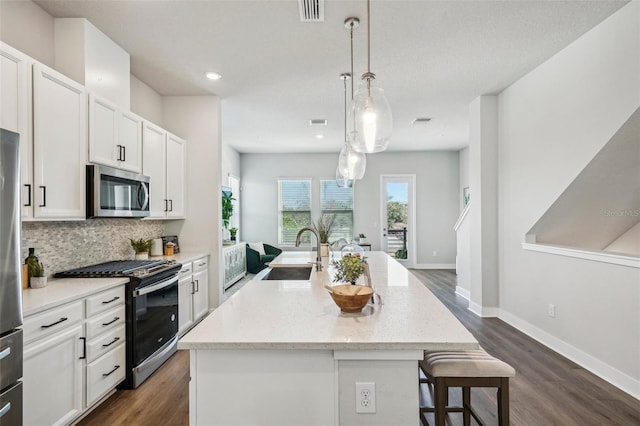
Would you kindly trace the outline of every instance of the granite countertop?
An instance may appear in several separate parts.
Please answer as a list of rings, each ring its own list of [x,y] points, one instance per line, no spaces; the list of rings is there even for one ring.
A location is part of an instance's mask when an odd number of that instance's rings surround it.
[[[25,289],[22,291],[23,305],[23,316],[27,316],[35,314],[51,308],[59,306],[120,285],[126,284],[130,279],[121,277],[119,278],[49,278],[47,287],[37,289]]]
[[[313,271],[309,281],[251,281],[213,312],[179,341],[178,349],[321,349],[344,350],[393,349],[399,350],[424,349],[478,349],[478,342],[441,302],[415,277],[399,263],[382,252],[367,253],[373,287],[382,296],[383,304],[368,305],[361,313],[352,314],[342,313],[323,286],[331,283],[332,270],[326,267],[330,258],[323,258],[325,266],[321,272]],[[315,252],[284,252],[273,261],[280,267],[305,264],[315,259]]]

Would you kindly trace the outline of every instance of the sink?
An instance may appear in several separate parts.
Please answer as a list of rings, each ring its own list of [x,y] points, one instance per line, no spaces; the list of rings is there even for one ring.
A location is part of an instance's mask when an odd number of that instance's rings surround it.
[[[289,267],[267,268],[256,275],[255,279],[258,280],[309,280],[313,266],[305,266],[303,267]]]

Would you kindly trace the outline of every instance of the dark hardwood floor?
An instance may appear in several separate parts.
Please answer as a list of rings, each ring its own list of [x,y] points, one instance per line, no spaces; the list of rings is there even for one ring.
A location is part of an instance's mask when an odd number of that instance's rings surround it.
[[[467,301],[454,293],[456,276],[452,271],[412,270],[415,275],[434,293],[473,334],[485,350],[513,366],[518,373],[510,382],[511,425],[556,425],[560,426],[581,425],[614,425],[625,426],[640,425],[640,402],[496,318],[479,318],[467,309]],[[119,390],[78,424],[83,425],[169,425],[173,426],[188,425],[188,404],[189,358],[187,351],[180,351],[136,390]],[[495,409],[495,394],[492,390],[474,389],[472,396],[473,405],[488,424],[497,424]],[[450,425],[462,424],[461,415],[451,414]],[[457,403],[462,399],[456,390],[451,392],[450,400]],[[423,403],[428,402],[429,396],[427,386],[423,385]]]

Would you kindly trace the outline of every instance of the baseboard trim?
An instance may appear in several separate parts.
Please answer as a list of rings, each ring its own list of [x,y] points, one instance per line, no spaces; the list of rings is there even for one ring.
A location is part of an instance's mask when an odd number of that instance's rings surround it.
[[[455,293],[459,295],[467,300],[470,300],[470,291],[466,289],[459,286],[456,286],[455,291]]]
[[[495,307],[484,307],[474,302],[469,299],[469,305],[468,309],[477,315],[484,318],[487,317],[499,317],[499,309]]]
[[[438,264],[434,263],[424,263],[422,264],[415,264],[413,268],[416,269],[451,269],[455,271],[456,267],[455,263],[451,264],[447,263]]]
[[[499,315],[500,319],[527,335],[562,355],[632,396],[637,399],[640,399],[640,381],[599,360],[587,353],[533,325],[517,316],[500,308]]]

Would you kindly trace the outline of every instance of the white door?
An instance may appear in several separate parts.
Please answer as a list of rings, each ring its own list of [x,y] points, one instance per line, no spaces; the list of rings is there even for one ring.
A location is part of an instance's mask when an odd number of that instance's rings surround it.
[[[193,297],[193,303],[194,321],[199,319],[208,312],[208,270],[203,270],[193,274],[193,280],[195,284],[195,291]]]
[[[185,156],[186,148],[185,141],[171,134],[167,134],[166,156],[167,160],[167,194],[168,204],[167,217],[172,217],[179,218],[185,216],[185,184],[186,154]]]
[[[144,122],[143,129],[143,174],[150,177],[150,217],[154,218],[164,218],[168,209],[168,203],[166,197],[166,157],[165,144],[166,132],[162,129],[148,122]]]
[[[35,64],[33,68],[33,81],[34,85],[33,100],[34,190],[35,218],[76,219],[86,219],[86,204],[85,181],[87,157],[87,110],[88,102],[84,87],[63,75],[43,65]]]
[[[415,175],[381,175],[381,249],[408,267],[413,267],[416,258],[415,253]]]
[[[31,59],[20,52],[6,45],[0,43],[0,127],[20,134],[21,200],[21,218],[31,218],[33,214],[33,188],[32,175],[33,171],[32,164],[33,153],[31,133],[31,92],[30,88],[31,74]]]
[[[193,323],[193,294],[195,287],[191,274],[185,277],[179,280],[178,285],[178,319],[179,335],[182,335]]]

